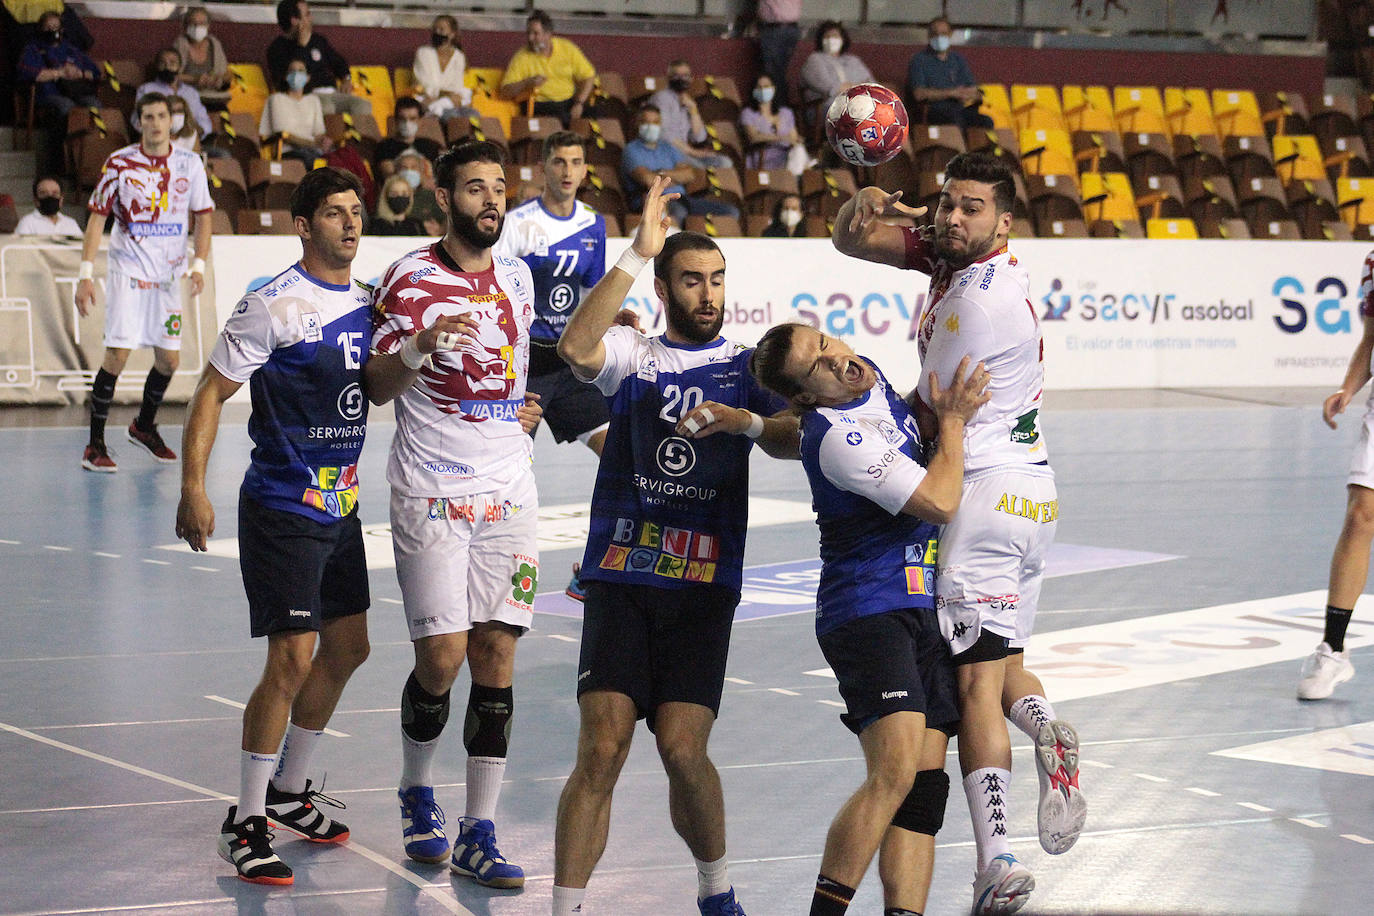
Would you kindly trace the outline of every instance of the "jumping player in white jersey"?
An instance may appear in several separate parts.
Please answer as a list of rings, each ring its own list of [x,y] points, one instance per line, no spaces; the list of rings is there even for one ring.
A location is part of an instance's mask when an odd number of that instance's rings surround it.
[[[1034,741],[1040,782],[1038,821],[1041,846],[1053,855],[1064,852],[1077,840],[1087,813],[1078,782],[1078,740],[1074,729],[1056,717],[1038,678],[1023,667],[1023,650],[1031,634],[1045,563],[1058,515],[1057,492],[1038,418],[1043,381],[1042,350],[1037,319],[1029,300],[1027,272],[1006,247],[1015,190],[1011,174],[988,155],[960,154],[949,163],[933,227],[901,226],[887,220],[912,220],[924,213],[901,204],[899,195],[868,186],[848,202],[837,215],[832,243],[844,254],[930,274],[930,291],[917,335],[923,377],[912,397],[925,436],[935,435],[928,372],[946,384],[965,355],[984,363],[991,376],[991,399],[966,428],[964,493],[959,515],[942,531],[937,591],[942,629],[954,652],[960,693],[959,755],[978,853],[974,889],[975,913],[1010,913],[1022,907],[1035,883],[1030,871],[1012,856],[1007,837],[1006,792],[1009,787],[1011,752],[1003,714]]]
[[[243,713],[239,796],[220,827],[219,851],[244,881],[270,885],[292,885],[293,871],[274,854],[267,819],[318,844],[347,841],[349,828],[318,811],[318,802],[342,807],[306,778],[311,757],[348,679],[369,653],[366,617],[369,587],[357,502],[357,464],[364,440],[367,406],[360,387],[371,329],[369,289],[351,279],[351,267],[365,219],[360,182],[350,172],[324,167],[308,174],[292,193],[291,210],[304,253],[297,263],[240,301],[226,323],[192,398],[185,430],[181,497],[175,531],[199,552],[215,530],[215,513],[205,490],[206,471],[224,403],[247,382],[253,399],[248,429],[255,447],[240,492],[238,523],[240,562],[254,637],[267,636],[267,665]]]
[[[200,156],[172,146],[170,104],[164,95],[148,92],[136,101],[134,113],[141,131],[141,141],[109,155],[91,199],[74,302],[83,317],[88,315],[95,299],[93,265],[107,218],[113,213],[116,222],[110,236],[106,288],[105,355],[91,387],[90,437],[82,456],[83,469],[112,473],[118,468],[105,443],[105,427],[117,379],[133,348],[153,347],[155,364],[146,378],[140,412],[126,432],[130,441],[146,449],[158,462],[173,463],[177,458],[156,430],[155,415],[179,362],[183,309],[180,279],[187,262],[186,238],[189,221],[193,223],[194,254],[189,273],[190,294],[198,297],[204,286],[205,259],[209,252],[213,206]]]
[[[1330,697],[1337,686],[1353,678],[1355,672],[1344,643],[1355,605],[1368,579],[1371,543],[1374,539],[1374,392],[1366,404],[1359,443],[1353,455],[1347,480],[1347,505],[1343,524],[1330,564],[1328,595],[1324,619],[1323,640],[1303,663],[1297,690],[1298,699],[1318,700]],[[1337,418],[1374,374],[1374,252],[1369,253],[1364,260],[1359,295],[1363,330],[1340,388],[1323,401],[1323,420],[1334,430]]]
[[[443,153],[436,162],[436,196],[447,217],[447,232],[439,242],[408,253],[387,269],[375,293],[374,353],[366,369],[369,396],[376,405],[395,399],[397,426],[388,461],[393,549],[416,663],[400,698],[403,764],[399,788],[404,847],[409,858],[434,864],[451,858],[451,870],[492,888],[523,887],[524,870],[505,860],[496,846],[494,819],[506,763],[513,709],[513,670],[517,639],[530,628],[539,567],[535,531],[538,505],[524,405],[530,326],[534,318],[533,287],[528,267],[517,258],[493,254],[505,213],[504,152],[491,142],[466,141]],[[446,820],[433,795],[432,762],[449,713],[450,689],[466,659],[472,680],[462,732],[467,756],[466,809],[452,847],[442,826]],[[439,352],[427,357],[418,330],[429,325],[442,328]]]

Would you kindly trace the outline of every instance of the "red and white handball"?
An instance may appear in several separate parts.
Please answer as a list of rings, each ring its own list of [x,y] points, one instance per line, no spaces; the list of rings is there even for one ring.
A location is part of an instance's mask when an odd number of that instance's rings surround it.
[[[892,159],[900,152],[908,132],[908,116],[900,97],[887,87],[873,83],[863,83],[851,87],[835,95],[826,112],[826,136],[840,158],[856,166],[874,166]]]

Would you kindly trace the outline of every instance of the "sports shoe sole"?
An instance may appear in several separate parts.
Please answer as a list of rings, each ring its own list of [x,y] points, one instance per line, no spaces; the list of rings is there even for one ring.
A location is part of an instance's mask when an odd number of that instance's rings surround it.
[[[129,442],[138,446],[148,453],[155,461],[165,464],[175,464],[179,460],[175,457],[169,458],[160,457],[145,443],[134,436],[133,433],[126,429],[126,437]]]
[[[1304,690],[1303,685],[1299,684],[1297,695],[1299,700],[1309,701],[1326,699],[1332,695],[1336,687],[1353,679],[1354,675],[1353,668],[1347,668],[1325,685],[1325,689],[1315,692],[1310,689]]]
[[[984,891],[983,896],[974,902],[973,912],[974,916],[1003,916],[1017,912],[1025,905],[1035,887],[1034,876],[1027,870],[1023,869],[1010,874],[1000,882]]]
[[[443,853],[436,856],[425,856],[407,851],[406,853],[409,858],[415,861],[427,864],[439,864],[449,860],[451,853],[451,848],[446,848]]]
[[[482,886],[499,889],[513,889],[522,888],[525,884],[524,876],[518,877],[483,879],[471,871],[450,861],[450,871],[457,875],[469,878]]]
[[[115,473],[119,469],[116,467],[106,467],[98,466],[90,462],[83,458],[81,464],[82,468],[90,472],[103,473]]]
[[[1041,846],[1049,854],[1058,855],[1068,851],[1076,842],[1086,822],[1086,800],[1077,785],[1079,768],[1079,741],[1075,730],[1065,722],[1055,721],[1043,725],[1036,740],[1036,757],[1040,788],[1038,812],[1038,830]]]

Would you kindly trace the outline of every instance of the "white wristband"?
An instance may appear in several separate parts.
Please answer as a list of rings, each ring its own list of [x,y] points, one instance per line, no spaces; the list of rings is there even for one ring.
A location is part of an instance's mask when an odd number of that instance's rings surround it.
[[[197,257],[192,262],[190,269],[190,273],[194,274],[198,273],[204,276],[206,264],[204,259]]]
[[[744,432],[744,435],[751,439],[756,439],[761,435],[764,430],[764,421],[762,417],[756,413],[750,412],[750,421],[749,425]]]
[[[632,277],[637,277],[645,265],[649,263],[650,259],[640,256],[631,246],[625,250],[614,266]]]
[[[428,357],[419,350],[417,338],[415,335],[410,335],[405,340],[399,352],[400,359],[407,368],[413,370],[420,370],[424,365]]]
[[[79,265],[78,276],[78,280],[93,280],[94,265],[92,261],[82,260]]]

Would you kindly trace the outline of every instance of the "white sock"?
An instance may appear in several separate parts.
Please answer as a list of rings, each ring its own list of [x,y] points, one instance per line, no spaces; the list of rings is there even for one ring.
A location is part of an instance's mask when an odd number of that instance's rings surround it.
[[[710,897],[730,890],[731,886],[728,876],[728,867],[726,857],[722,857],[712,862],[707,862],[694,858],[697,869],[698,885],[698,900],[704,900]]]
[[[963,786],[970,813],[977,851],[977,870],[981,872],[992,859],[999,855],[1010,853],[1008,836],[1005,798],[1009,788],[1010,770],[988,767],[975,770],[964,777]]]
[[[506,767],[506,758],[468,756],[466,767],[467,782],[465,816],[483,820],[493,821]]]
[[[317,743],[324,731],[303,728],[293,723],[288,728],[280,754],[276,771],[272,778],[272,783],[277,789],[288,793],[297,794],[305,791],[307,779],[306,773]]]
[[[1026,695],[1012,704],[1008,717],[1015,726],[1033,740],[1038,736],[1041,727],[1057,718],[1050,702],[1044,697],[1036,695]]]
[[[554,884],[553,889],[553,897],[552,912],[553,916],[574,916],[583,912],[582,905],[586,892],[585,888],[568,888]]]
[[[265,795],[268,783],[277,764],[277,754],[262,754],[241,750],[240,791],[237,806],[237,823],[243,823],[249,816],[265,816]]]
[[[432,762],[438,745],[439,737],[427,742],[417,742],[402,732],[403,767],[399,785],[399,789],[407,789],[416,786],[432,786]]]

